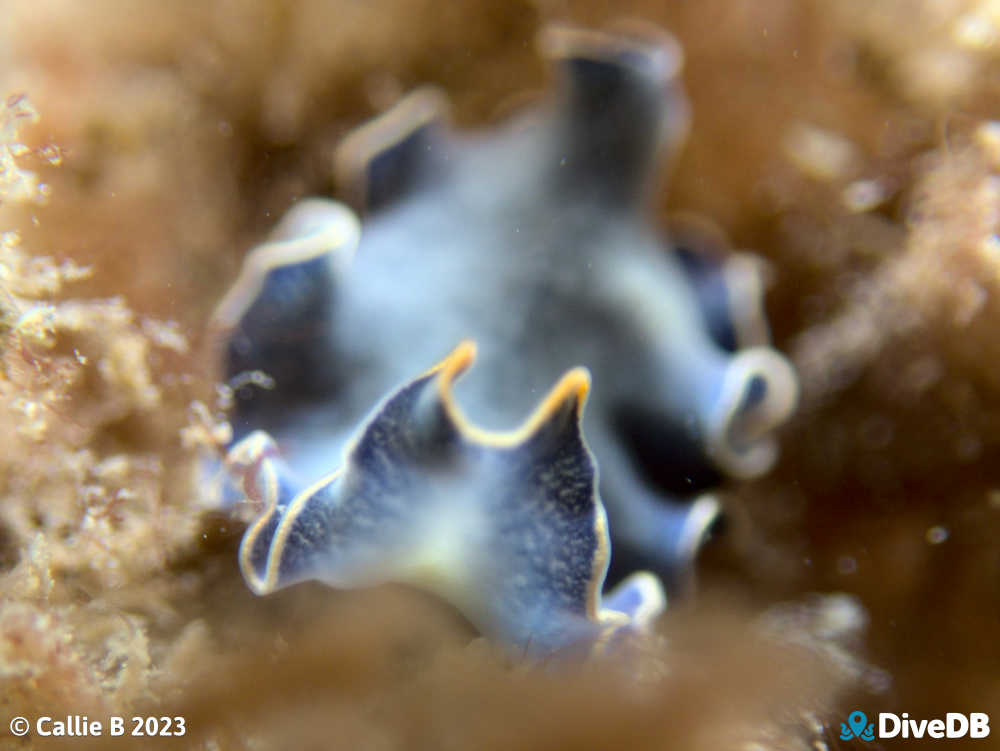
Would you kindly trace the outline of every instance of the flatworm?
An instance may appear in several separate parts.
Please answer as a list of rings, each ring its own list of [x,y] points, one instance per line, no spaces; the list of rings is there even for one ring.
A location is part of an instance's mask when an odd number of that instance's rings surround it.
[[[566,414],[582,406],[580,365],[595,381],[582,429],[600,468],[599,494],[605,506],[616,559],[654,569],[674,592],[686,587],[696,551],[719,512],[714,497],[698,493],[721,476],[752,477],[766,471],[777,457],[773,431],[795,407],[797,378],[787,361],[767,343],[759,276],[747,256],[727,253],[707,232],[684,232],[678,245],[643,217],[661,166],[682,142],[690,119],[680,81],[683,54],[672,36],[648,29],[604,33],[557,27],[544,32],[541,45],[557,71],[557,93],[541,106],[485,133],[456,134],[446,126],[446,98],[435,89],[420,89],[344,140],[335,168],[363,220],[343,204],[315,197],[295,203],[267,240],[248,255],[241,275],[215,315],[225,379],[239,383],[258,370],[269,375],[274,388],[239,387],[233,411],[235,465],[241,452],[256,458],[252,484],[264,483],[270,510],[248,531],[241,562],[251,587],[262,592],[306,575],[339,585],[381,580],[404,564],[398,556],[382,559],[373,540],[397,545],[390,533],[409,499],[437,520],[422,519],[426,547],[409,549],[406,579],[419,579],[421,556],[443,556],[432,566],[433,588],[461,605],[482,628],[518,641],[530,633],[548,645],[574,630],[562,612],[598,623],[603,562],[582,582],[586,559],[604,560],[599,532],[574,525],[541,532],[552,518],[539,495],[563,493],[573,505],[588,502],[580,485],[587,452],[572,429],[540,442],[545,460],[524,446],[500,448],[492,431],[509,430],[557,380],[554,399]],[[427,392],[454,418],[450,378],[467,364],[466,348],[446,357],[459,341],[477,341],[481,364],[454,389],[468,419],[426,420],[425,467],[402,449],[413,429],[386,412]],[[548,579],[535,570],[515,574],[510,556],[527,543],[549,547]],[[381,490],[377,507],[361,504],[353,524],[342,516],[352,505],[346,479]],[[448,546],[465,537],[493,541],[467,570]],[[317,504],[336,509],[337,525],[301,520]],[[518,603],[497,609],[468,593],[478,587]],[[457,469],[444,459],[457,445],[476,461]],[[357,545],[348,574],[330,562]],[[535,593],[532,601],[507,578],[521,576]],[[562,424],[546,403],[534,419]],[[441,368],[415,381],[413,376],[444,357]],[[551,605],[572,589],[573,606]],[[536,499],[537,517],[523,504],[510,499]],[[497,457],[518,454],[519,471]],[[345,456],[345,473],[325,480]],[[368,454],[364,446],[394,447]]]

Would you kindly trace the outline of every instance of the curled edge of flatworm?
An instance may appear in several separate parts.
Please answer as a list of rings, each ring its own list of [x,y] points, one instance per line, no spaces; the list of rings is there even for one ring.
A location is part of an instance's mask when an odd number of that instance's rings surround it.
[[[267,404],[279,405],[292,387],[311,388],[313,378],[319,385],[328,374],[327,349],[331,323],[330,311],[341,280],[350,267],[360,240],[361,224],[352,209],[336,201],[310,197],[294,204],[266,239],[249,252],[232,287],[216,307],[209,322],[205,346],[206,358],[222,364],[230,386],[242,382],[254,382],[265,362],[268,390],[278,389]]]
[[[539,34],[536,43],[542,55],[549,60],[558,61],[575,58],[613,62],[620,65],[630,65],[662,83],[673,81],[679,76],[684,64],[683,48],[673,35],[656,25],[636,19],[624,19],[604,30],[593,30],[566,23],[552,23],[543,28]]]
[[[444,151],[450,105],[444,90],[429,85],[420,87],[407,94],[387,110],[348,134],[336,149],[334,156],[334,175],[336,183],[350,205],[364,214],[382,207],[414,189],[417,182],[428,177],[434,163],[440,161],[440,155],[432,152]]]
[[[294,204],[270,234],[266,242],[256,246],[244,260],[239,275],[212,315],[210,327],[219,337],[238,326],[246,313],[261,296],[269,276],[273,271],[327,256],[334,265],[341,267],[349,264],[360,240],[361,228],[358,218],[350,208],[335,201],[318,198],[303,199]]]
[[[652,574],[630,577],[602,603],[601,593],[610,551],[606,517],[597,491],[596,464],[584,440],[580,422],[591,379],[584,367],[568,371],[521,426],[510,432],[488,432],[468,422],[453,398],[452,381],[471,365],[476,351],[472,342],[463,342],[443,362],[389,395],[373,412],[345,451],[340,470],[308,487],[300,487],[283,463],[274,441],[263,431],[252,433],[233,447],[226,460],[230,473],[241,478],[246,497],[266,508],[248,529],[240,546],[240,567],[250,589],[262,595],[310,578],[345,588],[396,582],[421,587],[454,604],[480,631],[520,648],[545,653],[580,644],[603,644],[629,633],[645,631],[666,603],[661,584]],[[391,480],[380,470],[393,466]]]
[[[770,469],[777,459],[779,448],[774,429],[785,421],[794,410],[798,400],[798,381],[793,368],[784,356],[769,347],[755,347],[739,351],[732,357],[724,373],[717,401],[707,420],[706,454],[731,476],[745,479],[757,477]]]
[[[753,253],[733,250],[727,234],[713,221],[695,213],[681,211],[668,216],[667,228],[674,255],[694,289],[706,325],[715,343],[727,351],[732,352],[752,347],[762,347],[771,345],[770,331],[764,307],[764,297],[773,271],[763,259]]]
[[[798,379],[790,362],[770,345],[771,339],[763,302],[770,271],[766,261],[749,252],[734,252],[726,233],[709,219],[687,212],[678,212],[669,217],[668,226],[674,257],[694,290],[704,323],[715,345],[732,356],[720,384],[718,399],[706,422],[706,450],[718,466],[733,477],[753,478],[769,470],[777,458],[778,450],[774,429],[788,419],[798,403],[799,393]]]

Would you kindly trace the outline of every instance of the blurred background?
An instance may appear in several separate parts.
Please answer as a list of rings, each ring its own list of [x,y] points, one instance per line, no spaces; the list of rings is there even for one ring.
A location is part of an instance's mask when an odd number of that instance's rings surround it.
[[[489,748],[844,747],[835,731],[850,710],[907,712],[914,718],[940,718],[947,711],[1000,713],[1000,366],[1000,121],[1000,4],[991,0],[723,0],[603,3],[513,0],[442,4],[418,0],[203,0],[199,2],[7,0],[0,7],[0,96],[6,97],[5,155],[34,175],[15,196],[12,163],[4,161],[0,229],[4,234],[2,417],[11,445],[0,460],[0,557],[5,597],[0,606],[0,683],[9,713],[157,710],[192,713],[191,747]],[[449,610],[414,593],[341,594],[310,585],[261,601],[246,592],[234,562],[241,526],[199,509],[196,464],[220,420],[204,322],[238,271],[243,255],[299,196],[336,193],[330,160],[341,137],[419,84],[438,83],[451,97],[456,128],[486,127],[545,89],[548,73],[534,46],[538,30],[553,20],[599,28],[624,16],[664,26],[683,43],[693,119],[689,140],[654,206],[662,223],[675,211],[697,211],[768,262],[768,313],[776,344],[800,369],[803,404],[782,435],[783,458],[766,478],[721,489],[729,524],[700,559],[698,598],[670,610],[643,672],[650,692],[608,691],[607,676],[513,672]],[[845,676],[813,642],[788,652],[753,636],[761,613],[782,613],[807,632],[813,593],[854,594],[868,613],[866,633],[844,649],[877,670]]]

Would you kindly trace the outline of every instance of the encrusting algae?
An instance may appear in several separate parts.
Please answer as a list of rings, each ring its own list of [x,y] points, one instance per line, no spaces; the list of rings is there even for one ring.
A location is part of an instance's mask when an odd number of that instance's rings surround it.
[[[183,336],[155,337],[146,332],[171,327],[138,317],[122,300],[79,300],[66,297],[74,283],[89,276],[92,270],[30,253],[17,231],[8,225],[0,236],[0,369],[0,421],[5,438],[3,455],[0,554],[6,563],[0,609],[0,659],[4,707],[11,715],[61,711],[106,713],[146,697],[155,674],[151,664],[146,618],[106,595],[122,595],[162,570],[177,545],[190,539],[197,522],[168,499],[164,486],[174,474],[165,468],[162,453],[118,448],[108,432],[128,419],[163,408],[161,373],[153,373],[152,355],[160,350],[185,351]],[[11,95],[0,113],[0,216],[7,225],[20,207],[42,206],[49,193],[26,166],[48,157],[18,142],[20,133],[39,120],[26,95]]]

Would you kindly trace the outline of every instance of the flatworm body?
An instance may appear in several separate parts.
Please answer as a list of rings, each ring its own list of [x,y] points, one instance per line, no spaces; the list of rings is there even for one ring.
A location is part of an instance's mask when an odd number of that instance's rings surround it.
[[[582,365],[593,374],[594,387],[583,427],[596,459],[615,555],[654,569],[677,589],[689,578],[692,558],[718,512],[714,498],[696,493],[720,473],[747,478],[767,471],[777,455],[771,432],[795,406],[796,380],[786,360],[767,345],[758,277],[744,256],[727,258],[696,240],[677,247],[642,216],[661,165],[682,141],[689,117],[680,82],[681,52],[673,38],[659,32],[598,33],[559,28],[547,31],[542,45],[558,72],[557,94],[541,107],[483,134],[456,135],[447,128],[443,95],[421,89],[346,140],[337,158],[337,171],[365,220],[334,200],[308,199],[295,204],[268,240],[249,255],[239,280],[216,312],[226,379],[240,381],[256,370],[270,375],[274,388],[239,387],[232,419],[237,442],[265,431],[283,456],[273,509],[299,509],[286,493],[316,483],[313,494],[341,498],[343,480],[323,480],[347,456],[347,478],[362,458],[366,438],[350,443],[366,419],[369,433],[396,399],[412,392],[414,375],[467,339],[477,341],[481,364],[455,387],[469,421],[490,431],[510,430],[564,373]],[[494,475],[459,472],[444,478],[454,497],[468,500],[438,509],[458,529],[502,526],[514,547],[530,538],[529,517],[503,517],[510,508],[497,500]],[[249,531],[242,562],[250,585],[262,592],[288,580],[273,546],[300,529],[273,511]],[[528,498],[562,483],[570,494],[580,472],[556,462],[547,470],[537,457],[524,460],[525,471],[504,474],[504,496]],[[556,639],[530,607],[516,610],[522,630],[495,611],[474,616],[483,627],[523,636],[523,628]],[[390,485],[418,480],[402,456],[389,453],[367,466],[366,481]],[[581,532],[546,539],[573,560]],[[476,569],[479,578],[508,576],[508,551],[497,553],[498,572]],[[460,510],[494,502],[497,516],[466,518]],[[375,404],[394,393],[373,421],[367,417]],[[319,567],[311,576],[339,583]],[[365,516],[367,523],[389,530],[378,518]],[[533,577],[532,588],[551,586]]]

